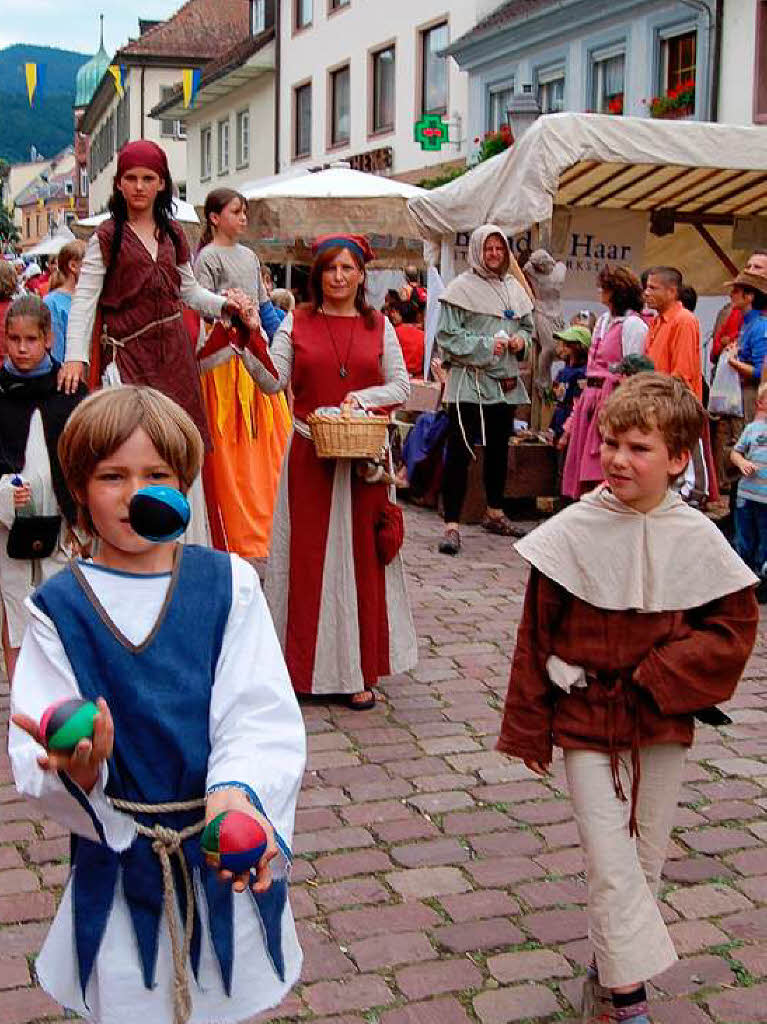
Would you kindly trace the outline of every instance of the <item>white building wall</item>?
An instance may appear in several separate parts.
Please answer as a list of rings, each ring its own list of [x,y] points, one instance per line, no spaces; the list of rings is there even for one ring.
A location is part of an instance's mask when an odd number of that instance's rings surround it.
[[[240,188],[243,184],[274,174],[274,128],[275,76],[271,73],[265,73],[216,102],[207,104],[199,108],[195,106],[187,118],[187,200],[195,205],[202,205],[208,192],[219,187]],[[237,141],[236,136],[237,112],[247,109],[250,115],[250,142],[248,163],[241,167],[236,167]],[[218,121],[229,118],[230,132],[230,151],[229,172],[218,174],[217,131]],[[201,131],[209,125],[212,131],[212,172],[209,178],[201,178]]]
[[[450,42],[475,25],[478,7],[492,7],[488,0],[417,0],[351,0],[348,6],[328,14],[328,0],[314,0],[312,25],[295,32],[294,0],[281,0],[280,171],[299,165],[323,163],[383,147],[393,148],[392,175],[467,157],[468,77],[448,58],[448,120],[459,114],[461,144],[445,146],[438,152],[424,152],[413,139],[414,124],[421,116],[418,92],[420,79],[419,29],[447,18]],[[369,130],[372,101],[371,51],[393,42],[396,47],[396,107],[394,131],[371,134]],[[330,147],[329,114],[329,70],[346,63],[350,65],[351,120],[349,145]],[[294,161],[293,87],[312,78],[312,152],[310,158]],[[451,125],[451,138],[456,134],[456,126]]]
[[[125,83],[130,90],[130,141],[144,138],[160,144],[167,155],[172,179],[176,185],[186,185],[186,145],[184,138],[161,136],[161,122],[149,117],[149,111],[161,100],[161,87],[177,86],[181,78],[181,68],[145,68],[129,65]],[[90,182],[89,199],[89,211],[91,215],[105,211],[112,190],[117,161],[117,152],[109,164]],[[104,123],[116,110],[120,98],[115,89],[113,97],[90,133],[91,141],[95,138]],[[142,87],[143,91],[143,135],[142,130]]]
[[[753,124],[753,105],[755,77],[757,73],[755,62],[755,36],[758,0],[727,0],[724,5],[719,100],[719,120],[726,123]],[[760,73],[767,76],[767,68],[762,68]]]

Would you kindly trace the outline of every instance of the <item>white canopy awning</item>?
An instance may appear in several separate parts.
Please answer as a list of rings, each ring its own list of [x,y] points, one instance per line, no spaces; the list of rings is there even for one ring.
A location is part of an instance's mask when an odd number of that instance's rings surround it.
[[[69,242],[74,240],[76,236],[73,233],[66,225],[62,225],[54,234],[43,239],[34,246],[28,250],[25,250],[24,255],[28,257],[43,256],[49,256],[57,254],[63,246]]]
[[[578,209],[586,207],[640,212],[666,217],[669,223],[713,225],[732,224],[736,218],[767,217],[767,132],[759,127],[588,114],[564,113],[540,117],[514,146],[452,182],[410,200],[409,208],[424,238],[432,241],[491,222],[513,235],[552,218],[554,206]]]
[[[332,167],[318,172],[298,172],[246,185],[241,190],[249,202],[249,240],[254,244],[265,238],[281,239],[310,238],[333,232],[344,232],[385,235],[397,239],[420,238],[416,224],[408,212],[407,202],[423,194],[424,190],[396,180],[343,167]]]
[[[181,223],[200,224],[199,218],[195,208],[192,204],[178,198],[173,198],[173,217]],[[76,222],[75,227],[87,228],[94,229],[110,217],[110,213],[105,212],[100,214],[89,217]]]

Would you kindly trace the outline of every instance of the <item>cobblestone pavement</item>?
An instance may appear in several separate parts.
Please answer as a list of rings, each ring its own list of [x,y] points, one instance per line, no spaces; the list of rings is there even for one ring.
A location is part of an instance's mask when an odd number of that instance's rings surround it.
[[[391,679],[382,687],[386,700],[367,713],[313,704],[305,707],[311,754],[298,814],[292,896],[305,953],[303,982],[279,1009],[257,1020],[319,1024],[490,1024],[573,1020],[587,955],[583,866],[559,760],[550,781],[541,781],[493,752],[526,573],[507,540],[489,537],[476,527],[464,530],[464,552],[455,560],[433,555],[439,525],[432,514],[409,509],[406,558],[422,657],[414,673]],[[763,633],[730,712],[736,723],[725,731],[701,728],[690,758],[662,889],[662,907],[682,960],[653,983],[652,1017],[659,1024],[766,1021],[767,1017],[767,710],[767,652]],[[62,1011],[34,985],[33,960],[67,874],[67,839],[59,826],[38,817],[14,792],[4,753],[0,757],[0,1023],[63,1020]],[[2,691],[3,712],[7,714],[7,688]]]

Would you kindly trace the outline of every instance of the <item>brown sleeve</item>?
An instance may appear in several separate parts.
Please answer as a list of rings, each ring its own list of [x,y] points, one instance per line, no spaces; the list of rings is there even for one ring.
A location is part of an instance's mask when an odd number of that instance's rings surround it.
[[[545,669],[545,663],[551,651],[551,634],[560,620],[566,598],[566,592],[533,568],[528,581],[522,617],[518,630],[500,736],[495,749],[524,759],[549,763],[552,758],[553,689]]]
[[[758,608],[753,588],[749,587],[719,599],[691,612],[688,618],[689,629],[682,635],[656,647],[641,661],[634,674],[635,680],[650,693],[661,712],[666,715],[690,714],[730,698],[734,692],[755,642],[758,623]]]

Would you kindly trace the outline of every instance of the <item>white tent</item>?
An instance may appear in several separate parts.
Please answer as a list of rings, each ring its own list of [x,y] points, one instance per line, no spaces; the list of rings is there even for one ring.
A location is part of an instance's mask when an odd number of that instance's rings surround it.
[[[742,263],[750,248],[767,243],[767,132],[762,128],[695,122],[567,113],[540,117],[513,147],[446,185],[409,200],[409,208],[434,260],[441,245],[444,271],[448,270],[456,233],[469,232],[482,223],[497,223],[509,236],[533,229],[532,244],[547,243],[557,257],[574,260],[587,255],[592,283],[600,256],[580,250],[589,234],[571,229],[573,224],[625,225],[628,233],[640,231],[640,245],[616,245],[612,262],[633,262],[620,252],[632,248],[636,262],[676,264],[702,294],[720,294],[723,281]],[[611,259],[607,243],[601,256]]]
[[[319,235],[335,232],[348,232],[379,236],[375,249],[381,252],[380,264],[397,265],[420,257],[420,248],[413,248],[412,241],[420,237],[417,225],[408,212],[407,202],[423,194],[423,189],[386,177],[361,172],[345,167],[332,167],[318,172],[300,172],[263,180],[243,187],[241,191],[249,201],[248,240],[263,258],[272,260],[287,259],[306,261],[311,259],[307,242]]]
[[[74,240],[76,236],[73,233],[65,224],[58,228],[54,234],[45,238],[28,250],[24,252],[25,257],[48,256],[57,254],[63,246],[69,242]]]
[[[192,204],[177,198],[173,198],[173,217],[182,224],[187,234],[195,238],[199,232],[200,220],[195,208]],[[77,221],[73,226],[76,236],[82,238],[88,238],[98,226],[109,218],[110,214],[106,212]],[[193,230],[197,227],[197,233]]]

